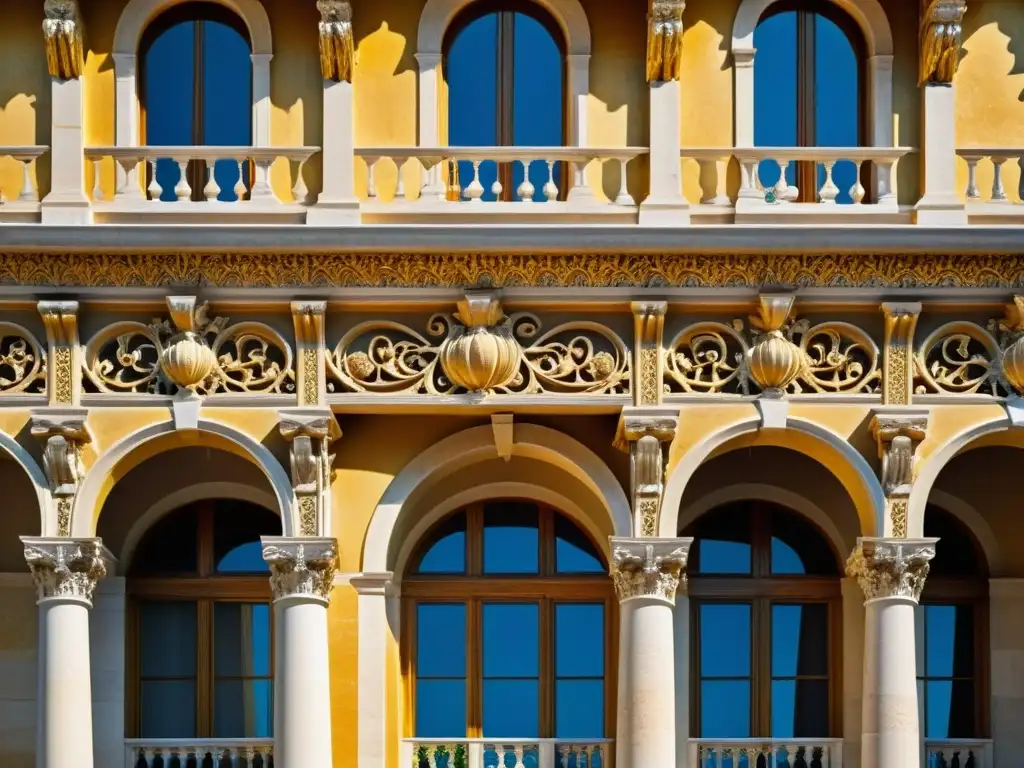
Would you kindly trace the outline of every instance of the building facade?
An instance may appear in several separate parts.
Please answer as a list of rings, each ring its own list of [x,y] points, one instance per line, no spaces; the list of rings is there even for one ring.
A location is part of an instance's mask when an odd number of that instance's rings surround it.
[[[1024,69],[1024,2],[1001,0],[6,0],[0,12],[0,757],[9,768],[301,768],[710,768],[1016,768],[1024,751],[1024,452]]]

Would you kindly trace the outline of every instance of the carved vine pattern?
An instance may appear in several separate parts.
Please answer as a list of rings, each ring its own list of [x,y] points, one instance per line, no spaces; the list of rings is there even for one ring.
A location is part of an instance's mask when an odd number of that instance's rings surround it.
[[[46,353],[34,335],[22,326],[7,322],[0,322],[0,394],[43,394],[46,390]]]
[[[986,328],[972,322],[956,321],[942,325],[925,338],[915,354],[915,394],[984,394],[1003,397],[1012,391],[1002,372],[1001,334],[1008,333],[995,321],[991,321]]]

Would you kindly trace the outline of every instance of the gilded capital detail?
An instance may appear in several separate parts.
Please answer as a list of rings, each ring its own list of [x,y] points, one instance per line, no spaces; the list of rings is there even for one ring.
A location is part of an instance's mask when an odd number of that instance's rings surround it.
[[[49,76],[63,80],[71,80],[81,77],[84,67],[84,54],[81,17],[77,0],[45,0],[43,30]]]
[[[353,33],[351,4],[345,0],[317,0],[316,6],[321,18],[319,25],[319,45],[321,66],[323,79],[338,82],[351,82],[354,66],[355,47]]]
[[[919,600],[930,568],[930,561],[934,558],[937,539],[901,539],[861,538],[847,563],[846,575],[856,579],[864,592],[866,600],[897,597],[911,599],[915,602]]]
[[[296,597],[308,597],[325,603],[329,601],[337,562],[337,544],[334,538],[295,538],[263,537],[263,559],[269,564],[271,571],[270,578],[274,600]]]
[[[967,0],[923,0],[920,36],[920,71],[919,84],[924,85],[947,85],[952,83],[959,64],[962,32],[962,21],[967,8]]]
[[[692,539],[611,538],[611,574],[619,601],[643,597],[652,597],[674,603],[677,590],[681,584],[685,587],[685,570]]]
[[[681,75],[681,66],[683,35],[683,25],[682,16],[686,5],[685,0],[652,0],[648,26],[647,61],[646,71],[648,83],[680,80]]]
[[[96,585],[106,574],[106,564],[107,556],[100,539],[62,539],[22,537],[25,556],[38,592],[38,600],[64,599],[81,601],[91,606]]]

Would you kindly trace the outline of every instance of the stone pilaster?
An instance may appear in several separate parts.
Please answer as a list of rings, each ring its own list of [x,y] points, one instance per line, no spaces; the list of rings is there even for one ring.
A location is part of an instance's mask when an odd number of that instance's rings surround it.
[[[882,400],[884,406],[910,406],[913,397],[914,351],[913,346],[916,327],[922,307],[920,303],[901,302],[881,304],[885,320],[885,333],[883,357]]]
[[[388,614],[397,615],[399,595],[390,572],[362,573],[352,575],[349,582],[357,593],[358,633],[357,658],[358,662],[357,697],[359,704],[357,735],[358,750],[355,768],[378,768],[387,762],[388,737],[387,700],[387,650],[391,632]]]
[[[929,421],[928,410],[910,409],[896,410],[882,409],[875,412],[871,428],[877,443],[881,462],[880,480],[886,497],[887,517],[885,524],[886,534],[896,538],[907,537],[909,533],[909,522],[908,518],[909,500],[915,477],[916,450],[925,438]]]
[[[634,404],[638,406],[656,406],[661,404],[664,389],[663,352],[663,339],[664,325],[667,308],[667,302],[633,302],[635,351],[634,358]]]
[[[72,515],[75,497],[85,473],[82,458],[83,447],[92,441],[87,424],[88,409],[69,407],[54,407],[32,411],[32,435],[43,443],[43,458],[44,470],[48,480],[56,515],[54,534],[64,537],[71,536],[73,531]]]
[[[291,304],[296,341],[296,377],[298,405],[302,407],[312,407],[326,405],[326,358],[324,325],[326,310],[326,301],[302,301]]]
[[[77,301],[42,301],[37,306],[46,330],[48,345],[47,390],[50,406],[80,406],[82,365],[80,355],[79,338],[77,316],[79,305]]]
[[[665,445],[674,439],[678,426],[679,417],[678,410],[669,408],[631,408],[624,408],[621,415],[616,438],[616,447],[630,453],[634,531],[641,536],[650,537],[657,536],[664,490],[667,453]]]
[[[296,529],[300,536],[321,536],[331,531],[331,507],[330,492],[332,455],[330,451],[330,445],[341,436],[341,431],[332,412],[326,408],[298,408],[279,411],[279,428],[282,435],[290,444],[290,465],[292,481],[297,500]]]

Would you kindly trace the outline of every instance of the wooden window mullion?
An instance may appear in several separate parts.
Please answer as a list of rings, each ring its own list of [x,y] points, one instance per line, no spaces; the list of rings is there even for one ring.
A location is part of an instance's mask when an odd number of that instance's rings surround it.
[[[478,599],[467,599],[466,604],[467,627],[466,632],[467,653],[466,657],[467,711],[468,721],[466,734],[468,738],[480,738],[483,734],[482,724],[483,714],[483,690],[482,647],[483,643],[482,630],[482,602]]]
[[[213,602],[209,600],[200,600],[196,603],[197,609],[197,629],[196,704],[197,738],[211,738],[213,731]]]
[[[498,16],[498,62],[497,77],[498,81],[497,130],[498,145],[510,147],[514,145],[514,100],[515,72],[514,63],[515,13],[511,11],[499,11]],[[505,201],[514,200],[513,179],[513,162],[498,163],[498,179],[503,188],[501,199]]]
[[[541,599],[539,603],[539,636],[536,640],[539,644],[539,665],[538,670],[539,678],[539,733],[541,738],[553,738],[555,734],[554,712],[555,684],[554,632],[556,631],[554,617],[555,603],[547,599]]]
[[[192,137],[193,145],[198,146],[205,144],[205,98],[204,55],[205,21],[198,19],[193,22],[193,123]],[[204,199],[203,190],[205,186],[204,174],[205,170],[205,160],[194,160],[189,163],[188,170],[189,183],[192,189],[192,201],[200,201]]]
[[[817,146],[816,122],[816,13],[802,9],[797,12],[797,73],[798,145],[804,147],[813,147]],[[796,164],[796,183],[800,191],[800,202],[817,202],[817,164],[813,161],[803,161]]]

